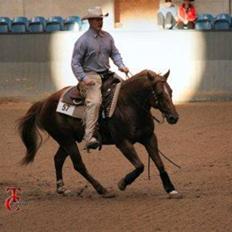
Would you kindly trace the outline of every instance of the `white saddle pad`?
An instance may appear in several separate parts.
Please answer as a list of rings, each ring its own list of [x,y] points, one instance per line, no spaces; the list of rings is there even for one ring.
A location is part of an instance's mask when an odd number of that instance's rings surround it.
[[[78,118],[83,120],[85,116],[85,106],[77,106],[69,104],[62,102],[62,100],[60,100],[57,106],[56,112],[62,113],[63,114],[71,116],[71,117]]]

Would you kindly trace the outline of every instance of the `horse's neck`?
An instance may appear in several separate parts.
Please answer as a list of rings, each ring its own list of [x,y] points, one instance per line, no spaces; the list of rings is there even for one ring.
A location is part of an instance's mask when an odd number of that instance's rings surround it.
[[[141,78],[140,79],[138,78],[139,79],[125,81],[125,82],[122,87],[121,92],[121,97],[126,104],[131,105],[131,104],[135,106],[136,108],[139,104],[140,108],[142,106],[147,108],[151,107],[148,104],[148,100],[150,92],[150,89],[148,83],[146,86],[146,80]]]

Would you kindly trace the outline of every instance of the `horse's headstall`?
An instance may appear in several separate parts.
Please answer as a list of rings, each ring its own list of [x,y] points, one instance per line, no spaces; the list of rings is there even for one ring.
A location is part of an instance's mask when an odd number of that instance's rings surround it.
[[[159,103],[159,98],[155,91],[154,92],[154,88],[153,90],[152,88],[151,95],[153,98],[155,107],[158,107]]]

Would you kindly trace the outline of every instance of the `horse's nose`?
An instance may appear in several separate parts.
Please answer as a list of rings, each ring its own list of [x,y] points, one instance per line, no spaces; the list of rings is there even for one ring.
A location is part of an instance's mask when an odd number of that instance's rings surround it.
[[[176,115],[168,115],[167,118],[168,123],[173,124],[177,123],[178,119],[179,119],[178,115],[174,116]]]

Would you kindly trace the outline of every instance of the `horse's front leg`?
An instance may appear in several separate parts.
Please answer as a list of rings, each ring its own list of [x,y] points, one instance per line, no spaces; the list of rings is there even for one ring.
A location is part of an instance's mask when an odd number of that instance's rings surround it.
[[[176,191],[174,186],[170,179],[168,174],[165,169],[164,165],[161,159],[159,154],[157,138],[156,137],[154,133],[153,135],[145,139],[144,140],[142,143],[145,147],[149,155],[154,162],[159,171],[162,182],[163,185],[165,190],[169,195],[170,198],[180,198],[183,196]]]
[[[124,155],[134,166],[135,168],[136,169],[129,173],[126,176],[120,180],[118,184],[119,189],[122,191],[126,189],[127,185],[130,185],[144,170],[144,165],[139,158],[133,146],[129,141],[125,140],[123,141],[122,141],[118,144],[116,144],[117,147]]]

